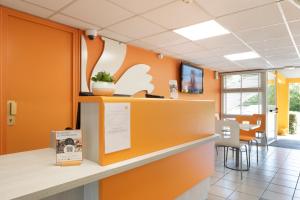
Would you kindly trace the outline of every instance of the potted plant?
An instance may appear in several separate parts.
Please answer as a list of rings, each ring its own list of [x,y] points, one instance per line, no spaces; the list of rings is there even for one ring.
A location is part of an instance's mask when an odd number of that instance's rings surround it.
[[[111,96],[114,94],[115,90],[114,78],[109,73],[102,71],[104,72],[99,72],[94,76],[90,79],[93,81],[92,87],[92,91],[94,95],[101,96]]]

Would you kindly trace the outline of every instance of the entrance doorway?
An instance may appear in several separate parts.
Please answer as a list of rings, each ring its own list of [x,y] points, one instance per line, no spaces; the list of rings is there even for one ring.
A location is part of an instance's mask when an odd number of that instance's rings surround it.
[[[289,135],[296,136],[294,137],[300,139],[300,83],[289,83]]]

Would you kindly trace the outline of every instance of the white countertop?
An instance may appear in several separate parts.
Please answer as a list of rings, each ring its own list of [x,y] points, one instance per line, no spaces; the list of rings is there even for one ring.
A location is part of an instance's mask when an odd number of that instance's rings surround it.
[[[63,167],[55,165],[55,150],[50,148],[4,155],[0,156],[0,200],[17,199],[26,199],[31,200],[44,198],[52,195],[78,187],[128,170],[129,170],[155,161],[184,151],[197,146],[216,140],[219,136],[215,134],[211,136],[191,142],[158,151],[117,163],[105,166],[101,166],[94,162],[85,159],[80,166],[71,166]]]

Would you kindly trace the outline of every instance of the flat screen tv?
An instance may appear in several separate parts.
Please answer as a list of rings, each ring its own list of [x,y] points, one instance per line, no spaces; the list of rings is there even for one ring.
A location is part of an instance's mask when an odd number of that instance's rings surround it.
[[[204,76],[203,69],[192,65],[187,63],[182,63],[181,66],[181,92],[186,93],[198,94],[202,94],[203,92],[203,78]]]

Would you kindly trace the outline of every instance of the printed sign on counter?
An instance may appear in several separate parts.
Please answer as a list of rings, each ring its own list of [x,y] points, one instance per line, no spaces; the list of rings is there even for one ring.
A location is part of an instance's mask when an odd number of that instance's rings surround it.
[[[66,130],[62,131],[53,131],[52,133],[54,134],[56,142],[56,161],[57,165],[77,165],[81,163],[82,159],[82,135],[81,130]]]
[[[105,153],[110,153],[130,148],[131,146],[130,123],[130,103],[105,103],[104,125],[105,127],[104,133],[105,141]]]

